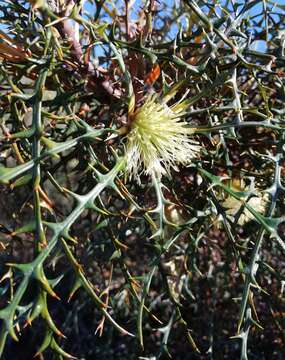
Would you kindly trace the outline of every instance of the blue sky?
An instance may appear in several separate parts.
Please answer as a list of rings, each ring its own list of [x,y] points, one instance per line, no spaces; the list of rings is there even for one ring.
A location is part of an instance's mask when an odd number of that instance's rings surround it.
[[[132,5],[130,11],[131,9],[131,18],[136,18],[139,9],[145,5],[146,0],[135,0]],[[94,3],[96,2],[87,0],[85,3],[85,11],[89,12],[91,15],[95,14],[96,7]],[[260,3],[253,7],[250,11],[250,15],[254,15],[260,13],[263,5],[262,0]],[[160,0],[160,3],[169,6],[176,4],[178,7],[181,0]],[[124,14],[124,0],[115,0],[116,4],[116,10],[120,9],[121,11],[117,13]],[[172,26],[168,35],[172,38],[174,38],[178,30],[178,26]],[[285,6],[285,0],[277,0],[273,2]],[[112,8],[111,4],[113,2],[107,0],[104,4],[109,4],[108,8]],[[179,19],[181,24],[186,23],[184,18]],[[0,29],[4,29],[6,26],[0,24]],[[236,2],[242,3],[243,1],[239,0],[239,1],[236,0]],[[268,0],[263,3],[270,3],[270,0]],[[246,4],[250,2],[249,0],[246,0]],[[262,45],[263,49],[266,45]],[[2,4],[5,1],[1,1]],[[256,46],[260,47],[260,45]],[[285,7],[284,10],[285,12]]]
[[[130,9],[132,18],[135,18],[139,9],[145,5],[146,1],[147,0],[134,0]],[[263,5],[263,4],[262,0],[257,5],[251,8],[249,12],[252,16],[253,15],[260,13]],[[157,2],[163,4],[167,6],[171,7],[174,3],[177,6],[179,6],[179,3],[183,1],[179,0],[161,0]],[[85,7],[86,11],[90,12],[91,14],[95,12],[95,8],[94,1],[90,1],[86,0]],[[125,13],[124,12],[125,4],[124,0],[117,0],[116,3],[116,10],[121,9],[121,14]],[[273,2],[277,4],[284,5],[285,7],[285,0],[277,0]],[[106,1],[105,3],[108,7],[110,9],[113,7],[109,4],[113,2],[114,1]],[[265,5],[266,3],[270,4],[270,0],[264,0]],[[244,1],[239,1],[238,2],[237,0],[232,2],[241,3]],[[251,1],[247,0],[246,0],[243,2],[248,3]],[[219,2],[221,3],[224,1],[222,0]],[[173,33],[173,36],[175,36],[175,33]],[[176,31],[178,30],[177,28]]]

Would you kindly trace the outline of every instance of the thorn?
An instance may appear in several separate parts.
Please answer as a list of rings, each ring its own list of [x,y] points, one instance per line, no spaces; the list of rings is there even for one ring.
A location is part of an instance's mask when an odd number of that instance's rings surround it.
[[[61,299],[54,291],[53,294],[50,294],[59,301],[61,301]]]
[[[32,321],[29,317],[29,319],[27,319],[23,326],[23,328],[26,328],[28,326],[32,326]]]
[[[67,300],[68,304],[70,302],[75,294],[75,292],[74,292],[70,294]]]
[[[64,338],[62,339],[66,339],[66,336],[59,330],[57,330],[56,333],[58,336]]]

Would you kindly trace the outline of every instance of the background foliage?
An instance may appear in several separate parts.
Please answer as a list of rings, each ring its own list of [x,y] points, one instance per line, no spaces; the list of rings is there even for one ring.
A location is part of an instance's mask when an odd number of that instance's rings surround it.
[[[285,6],[279,1],[169,1],[42,1],[0,0],[1,31],[0,36],[0,135],[1,157],[0,177],[1,303],[0,317],[2,321],[0,347],[3,359],[31,359],[36,353],[38,359],[72,358],[93,359],[97,356],[104,359],[183,359],[284,359],[284,159],[284,124]],[[124,146],[133,110],[143,103],[145,94],[154,91],[163,95],[176,92],[174,102],[184,98],[188,100],[186,120],[195,132],[195,139],[201,146],[201,152],[189,167],[182,167],[169,178],[153,179],[142,177],[141,184],[125,175]]]

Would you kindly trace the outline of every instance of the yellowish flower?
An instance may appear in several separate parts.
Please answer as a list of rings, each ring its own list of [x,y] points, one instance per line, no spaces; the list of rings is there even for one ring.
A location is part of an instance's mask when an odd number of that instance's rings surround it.
[[[252,196],[247,202],[248,205],[252,207],[255,211],[264,215],[266,208],[267,203],[267,199],[263,196],[264,197]],[[227,209],[226,212],[228,215],[235,216],[238,211],[239,211],[241,204],[238,200],[230,196],[223,202],[225,203],[221,204]],[[245,207],[242,213],[239,217],[238,219],[238,223],[239,225],[243,225],[254,219],[254,218],[253,214],[247,209]]]
[[[258,195],[253,195],[245,202],[256,211],[261,214],[264,215],[267,206],[268,200],[268,196],[265,194],[258,193]],[[226,213],[231,216],[235,216],[239,212],[242,205],[241,201],[231,196],[227,196],[225,200],[222,202],[222,206],[226,209]],[[254,215],[246,208],[244,208],[238,219],[238,224],[243,225],[254,219]],[[232,189],[236,191],[244,191],[248,190],[243,181],[239,179],[239,184],[237,180],[233,182]]]
[[[189,128],[187,123],[181,119],[185,112],[185,106],[181,102],[169,107],[165,101],[161,100],[155,95],[151,95],[146,98],[145,103],[137,110],[134,116],[130,131],[127,137],[126,153],[127,163],[127,170],[130,178],[139,178],[140,174],[154,175],[158,178],[166,174],[170,175],[171,168],[178,171],[177,164],[188,165],[197,154],[200,148],[197,143],[190,139],[189,135],[193,134],[193,130]]]

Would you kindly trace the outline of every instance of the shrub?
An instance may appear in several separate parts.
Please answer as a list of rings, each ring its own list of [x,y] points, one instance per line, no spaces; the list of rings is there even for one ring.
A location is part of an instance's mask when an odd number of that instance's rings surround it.
[[[94,359],[96,355],[106,359],[154,359],[172,357],[176,359],[234,359],[238,358],[281,359],[285,342],[282,292],[284,285],[284,159],[284,6],[272,1],[127,1],[41,1],[9,0],[0,2],[1,29],[0,33],[1,189],[1,321],[0,352],[8,359],[30,359],[36,353],[39,359],[70,358]]]

